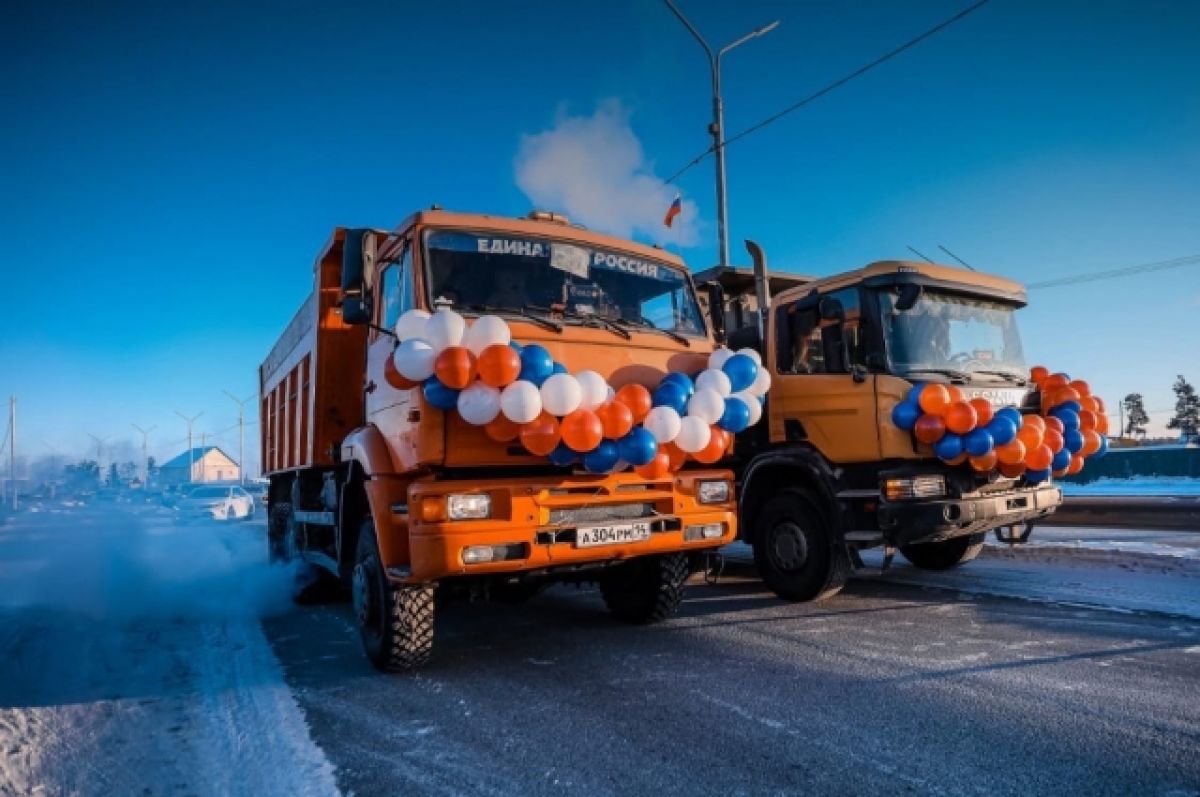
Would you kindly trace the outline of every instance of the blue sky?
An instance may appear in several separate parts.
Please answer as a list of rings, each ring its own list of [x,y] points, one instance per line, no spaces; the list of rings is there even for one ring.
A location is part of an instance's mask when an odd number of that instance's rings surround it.
[[[450,208],[522,215],[532,204],[517,180],[522,142],[614,108],[638,147],[636,174],[664,177],[706,146],[707,76],[699,48],[659,2],[387,3],[16,3],[0,9],[9,42],[0,54],[6,120],[0,127],[0,219],[5,290],[0,301],[0,393],[19,395],[23,450],[32,455],[85,450],[88,432],[111,437],[120,451],[135,439],[129,424],[157,425],[151,448],[161,457],[176,453],[186,430],[173,411],[206,413],[197,425],[231,448],[237,409],[221,390],[253,394],[258,363],[307,291],[312,258],[335,224],[392,226],[411,210],[435,202]],[[979,267],[1027,281],[1200,254],[1200,9],[1196,3],[995,0],[944,33],[728,150],[730,213],[735,259],[746,236],[763,242],[775,267],[822,275],[907,253],[907,243],[932,256],[941,243]],[[1144,391],[1151,411],[1172,406],[1170,384],[1178,371],[1200,383],[1200,266],[1144,276],[1033,292],[1023,320],[1029,359],[1089,379],[1111,404],[1130,390]],[[728,129],[735,132],[965,7],[966,2],[679,2],[715,43],[777,18],[780,28],[728,56],[724,77]],[[716,261],[711,161],[679,180],[692,212],[682,254],[695,269]]]

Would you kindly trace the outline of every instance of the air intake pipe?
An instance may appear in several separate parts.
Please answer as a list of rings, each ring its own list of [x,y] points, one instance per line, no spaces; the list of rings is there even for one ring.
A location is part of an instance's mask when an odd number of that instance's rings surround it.
[[[757,323],[759,339],[765,342],[765,323],[771,300],[769,285],[769,280],[765,253],[761,246],[752,240],[746,239],[744,242],[747,250],[752,260],[755,288],[756,300],[758,308],[757,317]]]

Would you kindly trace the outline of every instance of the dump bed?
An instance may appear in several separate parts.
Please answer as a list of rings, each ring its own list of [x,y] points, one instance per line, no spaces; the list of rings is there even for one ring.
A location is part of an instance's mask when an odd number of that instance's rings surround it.
[[[345,229],[337,228],[314,265],[314,287],[260,367],[260,437],[263,474],[268,475],[282,471],[333,463],[342,440],[347,433],[363,424],[364,410],[363,394],[367,327],[348,325],[342,320],[340,302],[342,255]]]

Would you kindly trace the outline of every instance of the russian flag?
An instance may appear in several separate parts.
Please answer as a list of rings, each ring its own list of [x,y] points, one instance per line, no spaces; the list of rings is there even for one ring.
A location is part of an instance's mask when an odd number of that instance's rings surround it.
[[[681,213],[681,195],[677,193],[664,218],[664,225],[670,228],[672,225],[674,218]]]

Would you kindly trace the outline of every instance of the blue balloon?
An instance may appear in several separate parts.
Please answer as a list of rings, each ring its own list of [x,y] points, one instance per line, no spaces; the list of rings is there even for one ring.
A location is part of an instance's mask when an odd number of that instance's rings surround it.
[[[913,384],[905,400],[909,403],[919,406],[919,398],[924,387],[925,383],[918,382]]]
[[[433,406],[442,410],[452,410],[456,408],[458,396],[460,391],[446,386],[435,377],[430,376],[423,384],[423,393],[427,401]]]
[[[668,382],[672,382],[677,384],[684,389],[686,395],[689,399],[695,392],[695,385],[693,379],[686,375],[680,372],[670,372],[664,376],[660,384]]]
[[[509,345],[512,348],[519,354],[523,349],[522,345],[518,343],[518,342],[514,340],[510,340]]]
[[[621,459],[633,466],[637,467],[647,464],[654,459],[657,452],[657,443],[655,438],[648,430],[641,426],[636,426],[628,433],[617,441],[618,454]]]
[[[1100,435],[1101,442],[1100,447],[1092,456],[1095,457],[1101,457],[1107,454],[1109,450],[1109,445],[1107,435]]]
[[[913,428],[917,419],[922,413],[919,405],[914,402],[906,400],[895,405],[892,412],[892,420],[895,425],[902,430],[910,432]]]
[[[652,395],[652,406],[669,406],[682,416],[686,414],[688,396],[684,388],[677,381],[668,381],[660,384],[654,391]]]
[[[612,470],[620,458],[617,444],[613,440],[603,439],[595,449],[583,455],[583,466],[590,473],[607,473]]]
[[[1015,435],[1015,430],[1020,428],[1023,423],[1023,418],[1021,412],[1016,407],[1008,406],[1000,409],[995,412],[994,418],[1003,417],[1009,420],[1013,425]]]
[[[1076,431],[1080,430],[1080,421],[1078,413],[1068,408],[1055,408],[1050,411],[1050,415],[1059,419],[1063,423],[1065,432]]]
[[[1053,458],[1051,468],[1055,471],[1060,471],[1065,469],[1070,465],[1071,459],[1071,452],[1064,447],[1057,452]]]
[[[992,436],[994,444],[998,446],[1010,443],[1016,438],[1017,428],[1008,415],[1001,415],[997,414],[984,428]]]
[[[520,355],[522,364],[518,379],[528,381],[540,387],[543,382],[554,372],[554,362],[549,352],[543,347],[537,344],[531,344],[526,346],[521,350]]]
[[[729,377],[733,392],[738,392],[747,389],[753,385],[757,377],[759,367],[752,357],[742,354],[736,354],[727,359],[721,370]]]
[[[965,435],[963,439],[963,446],[967,453],[972,456],[984,456],[994,448],[994,440],[991,434],[988,432],[986,427],[981,427],[973,430]]]
[[[566,467],[575,463],[578,458],[578,454],[563,443],[561,443],[547,456],[554,465],[562,467]]]
[[[1051,475],[1051,471],[1048,469],[1035,470],[1027,469],[1024,474],[1027,481],[1031,484],[1037,484],[1049,479]]]
[[[933,450],[936,456],[944,460],[950,460],[954,459],[962,454],[964,450],[964,441],[962,436],[948,432],[933,445]]]
[[[552,374],[565,374],[569,372],[566,366],[556,361],[552,365]]]
[[[750,418],[750,409],[740,398],[730,397],[725,400],[725,408],[722,416],[718,419],[717,424],[720,428],[735,434],[740,432],[748,427]]]
[[[1084,446],[1085,441],[1082,433],[1077,429],[1067,429],[1063,435],[1065,449],[1072,454],[1079,453]]]
[[[1077,413],[1081,412],[1082,406],[1079,401],[1070,400],[1059,404],[1054,408],[1062,408],[1069,409]]]

